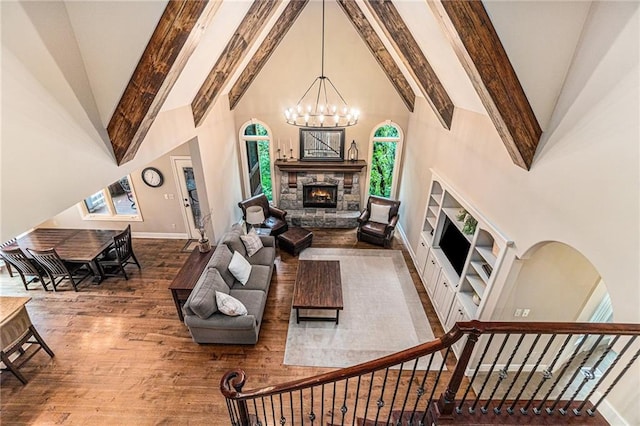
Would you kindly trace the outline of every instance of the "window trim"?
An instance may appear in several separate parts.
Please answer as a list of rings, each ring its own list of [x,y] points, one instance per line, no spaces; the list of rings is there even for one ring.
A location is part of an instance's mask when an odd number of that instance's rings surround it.
[[[129,214],[117,214],[108,187],[103,188],[99,191],[97,191],[91,195],[101,192],[107,202],[105,203],[109,212],[108,214],[104,214],[90,213],[87,208],[85,201],[86,197],[84,198],[77,204],[82,220],[91,221],[107,221],[142,222],[143,218],[139,202],[130,173],[122,177],[127,177],[134,199],[136,200],[137,214],[133,215]]]
[[[238,143],[240,159],[242,186],[243,200],[252,196],[249,186],[248,178],[249,172],[247,162],[247,158],[246,141],[268,141],[269,145],[270,165],[270,169],[272,185],[272,197],[273,199],[271,203],[276,205],[279,198],[279,184],[276,183],[276,177],[274,164],[275,160],[274,140],[272,136],[272,131],[266,123],[257,119],[253,118],[240,125]],[[257,135],[245,135],[244,133],[247,126],[256,124],[259,124],[265,128],[267,132],[267,136]]]
[[[397,199],[398,193],[398,183],[400,166],[402,161],[403,151],[404,133],[400,125],[390,120],[386,120],[374,126],[370,134],[368,149],[368,158],[369,162],[368,171],[366,177],[365,195],[368,200],[369,195],[371,176],[371,170],[373,158],[373,146],[374,142],[394,142],[397,144],[393,175],[392,176],[392,184],[390,198]],[[386,125],[390,125],[396,128],[398,132],[398,137],[375,137],[376,130]]]

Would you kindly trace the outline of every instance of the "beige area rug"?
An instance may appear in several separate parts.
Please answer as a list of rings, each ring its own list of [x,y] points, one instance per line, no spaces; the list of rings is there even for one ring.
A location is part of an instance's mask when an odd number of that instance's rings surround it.
[[[433,340],[434,336],[401,252],[396,250],[371,250],[310,248],[300,254],[300,260],[340,260],[344,309],[340,314],[338,326],[333,322],[314,322],[302,321],[297,325],[293,308],[290,318],[284,360],[284,365],[292,365],[341,368],[372,360],[387,355]],[[435,354],[431,369],[439,369],[442,362],[441,354]],[[429,357],[424,357],[419,363],[418,369],[427,369]],[[324,311],[334,315],[335,311]]]

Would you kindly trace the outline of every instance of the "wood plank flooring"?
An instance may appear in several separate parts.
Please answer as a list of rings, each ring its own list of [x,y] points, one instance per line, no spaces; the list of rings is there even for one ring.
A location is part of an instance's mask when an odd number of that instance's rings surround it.
[[[186,241],[170,240],[133,239],[134,250],[144,269],[128,267],[130,279],[109,278],[99,285],[84,282],[77,293],[69,287],[61,287],[57,293],[47,292],[32,284],[33,290],[25,291],[19,277],[10,278],[5,269],[0,274],[0,291],[3,296],[31,296],[32,300],[27,306],[33,323],[57,356],[52,359],[42,350],[20,369],[30,382],[24,386],[8,371],[0,374],[1,402],[0,423],[4,425],[23,424],[125,424],[129,425],[164,424],[230,424],[225,403],[219,391],[220,378],[228,370],[239,367],[247,372],[249,389],[296,379],[328,371],[321,368],[282,366],[298,258],[279,250],[259,341],[255,346],[199,345],[192,341],[187,329],[179,320],[168,287],[189,254],[180,251]],[[313,247],[377,249],[381,247],[356,242],[355,230],[314,229]],[[392,248],[402,250],[408,267],[436,336],[441,336],[443,331],[406,249],[397,237]]]

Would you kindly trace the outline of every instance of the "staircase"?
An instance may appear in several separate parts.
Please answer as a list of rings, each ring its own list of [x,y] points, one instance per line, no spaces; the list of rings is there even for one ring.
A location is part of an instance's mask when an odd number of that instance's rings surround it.
[[[228,407],[231,426],[299,425],[388,425],[403,426],[460,424],[471,425],[521,424],[541,425],[554,424],[608,424],[598,410],[622,376],[628,373],[640,354],[640,324],[630,324],[488,322],[473,321],[458,323],[443,337],[401,352],[358,365],[291,382],[243,392],[247,378],[242,370],[234,370],[225,374],[221,381],[221,390]],[[464,345],[457,360],[451,347],[458,341]]]

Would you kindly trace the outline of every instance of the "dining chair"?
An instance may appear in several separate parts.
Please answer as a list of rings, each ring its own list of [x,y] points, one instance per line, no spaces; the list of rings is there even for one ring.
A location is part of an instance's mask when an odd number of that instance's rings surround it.
[[[0,245],[0,249],[3,249],[7,247],[15,245],[16,241],[16,237],[12,239],[7,241],[1,244]],[[14,277],[12,269],[11,264],[7,261],[0,255],[0,257],[4,262],[10,277]]]
[[[40,266],[26,255],[19,247],[11,248],[5,248],[0,248],[0,254],[7,265],[12,265],[20,276],[23,282],[25,289],[29,290],[28,284],[39,281],[45,290],[48,290],[44,276],[46,273]]]
[[[36,261],[43,267],[52,283],[53,290],[57,292],[57,287],[63,280],[68,279],[71,283],[75,291],[78,291],[78,285],[88,277],[94,275],[92,270],[87,263],[79,263],[69,262],[62,260],[54,248],[46,250],[35,250],[27,248],[27,250]],[[57,283],[55,278],[58,278]]]
[[[126,229],[119,234],[113,237],[113,242],[103,257],[98,259],[98,264],[105,276],[117,276],[120,271],[123,275],[127,281],[128,277],[124,267],[128,264],[132,264],[135,263],[141,270],[141,266],[136,257],[132,249],[131,232],[131,227],[129,224]],[[112,273],[108,272],[109,269],[116,271]]]

